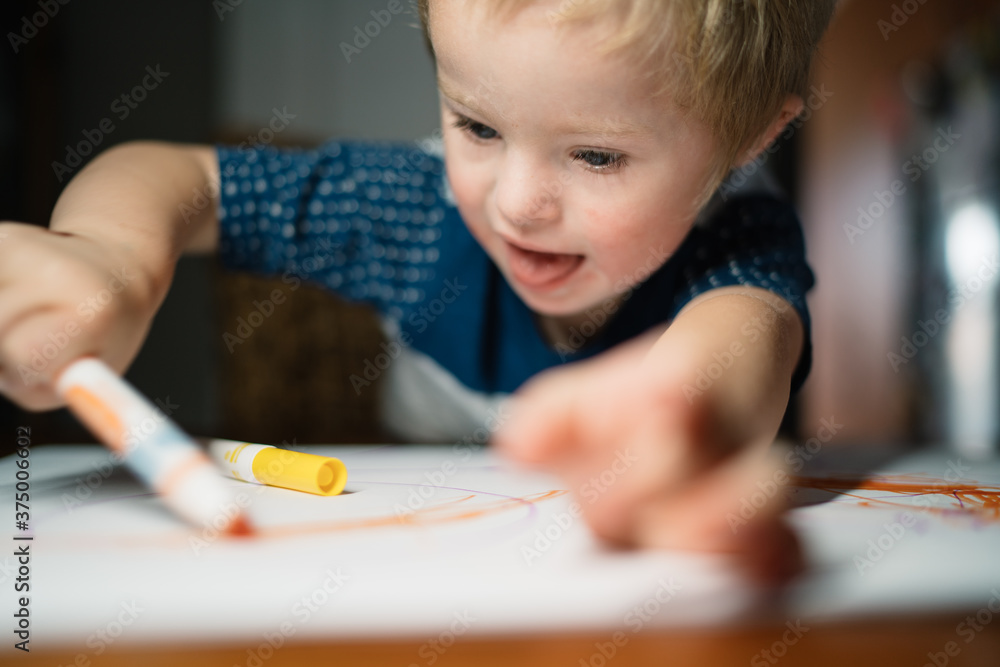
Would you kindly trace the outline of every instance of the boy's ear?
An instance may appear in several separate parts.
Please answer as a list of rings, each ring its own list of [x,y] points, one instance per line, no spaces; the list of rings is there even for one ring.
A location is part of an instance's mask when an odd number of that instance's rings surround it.
[[[788,94],[777,116],[766,130],[751,147],[743,153],[743,160],[734,165],[735,168],[741,167],[753,160],[772,143],[790,122],[800,114],[804,107],[804,103],[801,97],[795,94]]]

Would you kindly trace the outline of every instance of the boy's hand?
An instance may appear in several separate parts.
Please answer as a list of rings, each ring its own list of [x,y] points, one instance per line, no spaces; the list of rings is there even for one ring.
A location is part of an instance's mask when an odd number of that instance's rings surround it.
[[[8,222],[0,223],[0,391],[27,409],[39,410],[53,408],[62,404],[50,386],[65,365],[82,355],[97,355],[120,373],[135,356],[170,285],[178,256],[186,250],[211,251],[216,246],[217,228],[216,209],[219,177],[215,150],[209,146],[172,145],[154,142],[137,142],[118,145],[95,158],[67,185],[53,210],[50,229]],[[193,214],[182,213],[181,205],[192,202],[192,193],[210,200]]]
[[[649,335],[593,359],[545,372],[524,386],[511,401],[512,417],[494,440],[499,449],[519,462],[544,467],[558,474],[573,492],[595,534],[607,541],[621,545],[733,553],[756,578],[777,584],[801,569],[800,551],[795,536],[782,520],[784,501],[780,488],[743,524],[744,501],[761,496],[759,484],[773,484],[780,465],[769,449],[787,401],[788,363],[761,363],[775,348],[766,344],[751,350],[706,392],[691,392],[698,365],[716,349],[726,349],[729,336],[686,337],[682,329],[690,323],[702,324],[719,307],[738,333],[743,304],[754,310],[757,304],[717,300],[685,323],[654,340]],[[769,388],[769,376],[780,376],[786,367],[784,393]],[[727,331],[723,320],[715,331]],[[774,327],[777,338],[788,335]]]
[[[56,232],[32,225],[0,222],[0,391],[25,408],[34,410],[51,409],[61,404],[51,385],[66,364],[82,355],[96,355],[121,372],[136,354],[149,326],[157,304],[151,293],[150,281],[135,258],[127,252],[85,236]]]

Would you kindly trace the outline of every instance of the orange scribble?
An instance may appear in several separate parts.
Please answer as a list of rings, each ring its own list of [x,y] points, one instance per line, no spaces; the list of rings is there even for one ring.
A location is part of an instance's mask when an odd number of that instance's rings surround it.
[[[247,542],[291,538],[397,526],[413,526],[418,527],[454,523],[501,513],[518,507],[522,508],[567,494],[567,490],[552,490],[523,496],[490,500],[470,506],[471,502],[484,498],[475,494],[449,499],[429,507],[416,510],[410,514],[390,514],[361,519],[338,519],[289,525],[267,526],[255,525],[251,533],[239,535],[240,542]],[[123,547],[179,547],[188,545],[189,537],[205,540],[214,540],[214,536],[173,532],[169,535],[145,536],[116,536],[102,539],[102,543]],[[88,535],[85,540],[90,543],[94,538]]]
[[[890,506],[936,514],[964,515],[992,521],[1000,521],[1000,486],[980,484],[976,482],[958,483],[924,476],[899,474],[901,475],[879,475],[868,478],[850,477],[828,477],[814,478],[793,476],[790,481],[794,486],[821,490],[858,500],[858,505],[867,507],[880,506]],[[942,506],[933,506],[901,502],[852,493],[847,491],[871,491],[891,493],[904,497],[935,497],[939,500],[951,501]]]
[[[554,490],[516,498],[508,498],[492,501],[473,507],[467,507],[466,504],[478,496],[471,495],[415,511],[411,514],[396,514],[357,520],[340,520],[264,528],[257,530],[257,536],[262,539],[298,536],[400,525],[416,525],[423,526],[450,523],[483,517],[555,497],[568,493],[563,490]]]

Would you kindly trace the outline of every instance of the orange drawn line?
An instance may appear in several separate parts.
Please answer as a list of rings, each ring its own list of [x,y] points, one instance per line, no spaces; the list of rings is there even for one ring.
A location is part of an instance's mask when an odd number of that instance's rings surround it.
[[[443,501],[422,511],[427,512],[452,509],[450,506],[460,503],[466,502],[475,498],[475,494],[458,498]]]
[[[792,484],[801,488],[811,488],[862,500],[862,506],[891,506],[937,514],[964,514],[992,520],[1000,520],[1000,486],[971,483],[955,483],[943,480],[915,475],[894,475],[869,478],[839,477],[813,478],[803,477],[792,477]],[[859,495],[848,491],[874,491],[897,494],[904,497],[938,496],[949,501],[951,505],[944,507],[926,507]]]
[[[567,490],[551,490],[522,497],[493,500],[477,508],[467,508],[466,503],[479,497],[475,495],[467,496],[417,511],[408,515],[387,515],[365,519],[349,520],[338,520],[288,526],[256,527],[250,539],[282,539],[294,537],[405,525],[414,526],[428,526],[454,523],[500,513],[515,507],[521,507],[567,494]],[[127,547],[160,545],[165,547],[187,545],[187,535],[172,534],[161,538],[145,536],[140,540],[129,537],[102,539],[102,544],[112,544],[116,546]],[[442,512],[442,505],[448,505],[451,513]]]
[[[412,514],[375,517],[370,519],[338,521],[270,528],[265,528],[258,531],[261,537],[270,538],[298,536],[330,532],[337,532],[403,525],[434,525],[451,523],[501,512],[515,504],[521,499],[503,499],[484,506],[479,509],[446,514],[439,511],[437,506],[416,511]]]
[[[546,492],[542,492],[526,496],[521,500],[529,502],[536,502],[553,498],[568,494],[570,491],[559,489],[561,490],[551,490]]]

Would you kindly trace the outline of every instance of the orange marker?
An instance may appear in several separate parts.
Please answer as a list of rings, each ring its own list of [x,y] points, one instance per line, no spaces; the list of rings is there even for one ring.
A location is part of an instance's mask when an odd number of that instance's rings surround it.
[[[250,529],[241,509],[213,463],[199,447],[160,411],[99,359],[85,358],[70,364],[61,374],[56,384],[57,390],[77,417],[103,442],[122,459],[140,479],[159,494],[165,504],[182,517],[199,527],[211,527],[221,532],[236,535],[248,534]]]

